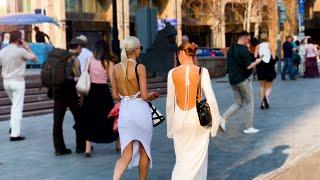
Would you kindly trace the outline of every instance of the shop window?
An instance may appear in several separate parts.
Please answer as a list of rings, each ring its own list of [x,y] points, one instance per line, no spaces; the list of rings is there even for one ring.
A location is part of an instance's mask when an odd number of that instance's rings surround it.
[[[66,11],[69,12],[79,12],[79,8],[80,10],[79,6],[80,4],[79,0],[67,0],[65,1],[66,5]]]

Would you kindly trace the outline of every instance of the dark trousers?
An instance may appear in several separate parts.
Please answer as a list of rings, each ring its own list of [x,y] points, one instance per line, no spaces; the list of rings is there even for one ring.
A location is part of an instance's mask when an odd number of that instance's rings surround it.
[[[286,78],[286,74],[288,73],[291,80],[294,80],[295,79],[295,75],[294,68],[293,58],[285,58],[284,61],[284,65],[282,71],[282,79],[285,79]]]
[[[60,152],[64,150],[66,148],[63,135],[63,123],[64,117],[68,107],[73,115],[75,122],[74,128],[76,132],[76,148],[80,150],[84,150],[85,148],[85,139],[78,129],[78,126],[80,114],[80,107],[79,103],[78,98],[77,96],[70,96],[68,97],[60,97],[54,98],[54,116],[53,133],[53,137],[54,145],[56,152]]]

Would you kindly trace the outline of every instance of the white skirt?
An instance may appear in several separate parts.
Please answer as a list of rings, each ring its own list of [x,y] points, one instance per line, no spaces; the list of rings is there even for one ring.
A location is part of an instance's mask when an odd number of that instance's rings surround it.
[[[148,103],[140,98],[131,99],[127,100],[123,99],[121,102],[119,116],[119,122],[118,126],[122,153],[123,151],[130,142],[133,142],[133,150],[132,159],[128,167],[131,168],[139,165],[140,156],[139,151],[139,142],[142,144],[150,160],[150,169],[152,166],[152,161],[150,149],[153,131],[152,117],[150,112]]]
[[[173,170],[172,175],[172,180],[203,180],[207,179],[208,150],[209,139],[210,133],[210,129],[205,128],[200,125],[196,109],[195,107],[188,111],[184,111],[179,108],[176,103],[176,107],[173,124],[174,128],[173,136],[174,144],[176,159],[176,163]]]

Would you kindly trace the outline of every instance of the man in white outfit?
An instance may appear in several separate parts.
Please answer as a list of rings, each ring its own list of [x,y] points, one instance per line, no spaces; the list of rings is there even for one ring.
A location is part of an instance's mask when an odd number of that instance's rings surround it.
[[[37,58],[28,45],[22,38],[22,35],[20,31],[14,31],[10,33],[10,44],[4,48],[0,52],[0,66],[2,66],[2,73],[4,88],[6,92],[12,103],[11,111],[10,124],[11,127],[10,132],[10,141],[20,141],[25,139],[25,137],[20,135],[22,115],[23,110],[25,87],[25,81],[26,61],[29,60],[36,61]]]
[[[78,36],[77,39],[79,39],[83,41],[84,42],[86,43],[82,44],[82,48],[81,52],[78,57],[78,58],[80,62],[81,74],[84,71],[86,66],[87,62],[93,55],[92,51],[91,51],[88,49],[87,48],[88,41],[86,36],[82,35]]]

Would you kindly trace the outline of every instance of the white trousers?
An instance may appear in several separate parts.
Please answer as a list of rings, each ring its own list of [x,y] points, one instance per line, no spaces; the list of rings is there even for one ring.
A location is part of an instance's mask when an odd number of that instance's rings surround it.
[[[4,88],[11,101],[12,105],[11,110],[10,124],[11,128],[11,137],[17,137],[20,135],[21,125],[22,115],[24,102],[25,86],[25,81],[3,80]]]

